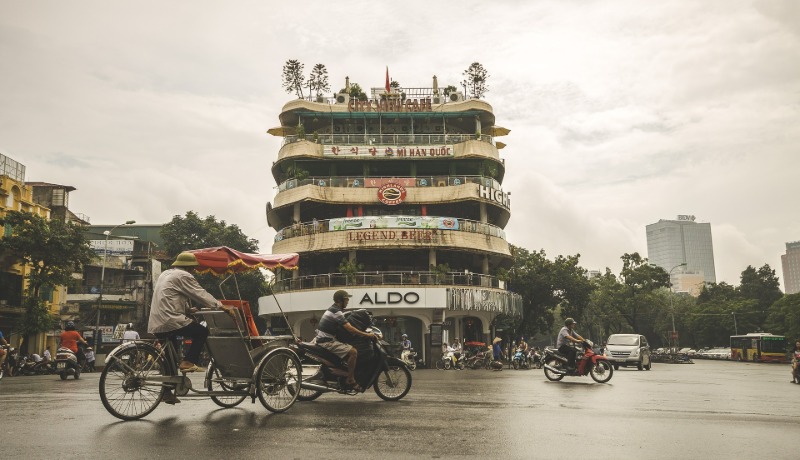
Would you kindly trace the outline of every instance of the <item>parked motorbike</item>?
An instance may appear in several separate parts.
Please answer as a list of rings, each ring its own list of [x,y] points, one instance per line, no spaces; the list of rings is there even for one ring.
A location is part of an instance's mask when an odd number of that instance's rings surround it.
[[[480,351],[462,360],[464,367],[471,369],[489,369],[491,364],[491,355],[484,351]]]
[[[440,370],[447,370],[451,369],[462,370],[465,368],[465,359],[462,358],[462,354],[459,352],[446,352],[436,363],[436,368]]]
[[[12,376],[12,370],[14,366],[14,360],[12,356],[14,349],[8,345],[0,345],[0,347],[4,350],[6,357],[0,369],[0,379],[2,379],[4,375]]]
[[[61,347],[56,352],[55,365],[56,371],[62,380],[66,380],[68,376],[73,375],[75,379],[79,379],[81,372],[81,366],[75,353],[71,350],[67,348]]]
[[[13,374],[17,376],[29,376],[36,375],[40,372],[37,369],[37,362],[31,357],[27,355],[22,355],[17,358],[14,369]]]
[[[609,381],[613,374],[613,367],[604,355],[596,354],[593,350],[593,343],[587,340],[581,343],[583,350],[583,354],[577,357],[575,369],[568,369],[567,366],[568,359],[559,353],[555,349],[549,348],[545,349],[545,358],[544,373],[547,379],[553,381],[560,381],[565,376],[580,376],[591,375],[592,379],[599,383],[605,383]]]
[[[346,361],[314,343],[300,342],[290,346],[304,363],[319,366],[313,374],[302,381],[301,390],[297,398],[301,401],[313,401],[324,393],[332,392],[341,394],[354,395],[372,387],[379,397],[388,401],[396,401],[401,399],[409,392],[412,382],[411,372],[402,360],[389,356],[386,348],[389,344],[383,340],[382,332],[372,325],[372,315],[366,310],[361,309],[345,313],[349,323],[363,332],[371,332],[377,336],[378,340],[374,341],[359,337],[355,337],[342,329],[336,339],[354,346],[358,352],[358,359],[355,376],[356,381],[360,387],[360,391],[346,384],[348,373]]]
[[[517,348],[512,358],[512,366],[515,370],[522,369],[528,369],[529,365],[527,356],[526,352],[519,348]]]
[[[411,371],[415,370],[417,366],[417,354],[412,347],[407,350],[403,350],[401,354],[401,359]]]

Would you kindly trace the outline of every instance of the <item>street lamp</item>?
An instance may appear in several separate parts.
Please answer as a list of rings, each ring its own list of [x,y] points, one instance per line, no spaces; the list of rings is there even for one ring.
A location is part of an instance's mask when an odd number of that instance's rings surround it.
[[[669,272],[670,293],[669,297],[670,301],[670,305],[672,325],[671,341],[672,343],[672,352],[674,355],[676,346],[675,334],[676,334],[674,317],[673,294],[671,277],[672,271],[677,268],[682,267],[688,265],[685,262],[680,264],[673,267]]]
[[[117,225],[108,230],[103,232],[105,236],[105,243],[102,263],[100,285],[100,291],[98,301],[98,305],[96,322],[93,337],[95,352],[99,353],[100,349],[99,348],[100,343],[99,340],[99,332],[100,320],[104,290],[104,275],[106,266],[108,247],[108,241],[111,234],[115,229],[121,226],[134,224],[135,220],[129,220],[124,223]]]

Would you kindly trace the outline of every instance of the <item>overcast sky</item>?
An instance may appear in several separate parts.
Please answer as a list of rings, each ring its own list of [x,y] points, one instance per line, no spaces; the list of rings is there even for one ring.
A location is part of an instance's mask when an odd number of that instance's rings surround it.
[[[501,153],[509,167],[503,187],[512,194],[512,217],[507,230],[510,243],[553,256],[580,253],[584,268],[619,271],[621,254],[637,251],[647,256],[645,225],[687,213],[712,224],[717,280],[737,284],[742,269],[767,263],[780,275],[785,242],[800,240],[800,1],[522,1],[394,2],[313,0],[293,3],[258,1],[0,1],[0,152],[27,166],[27,179],[75,186],[69,208],[89,216],[93,224],[117,224],[133,218],[139,223],[159,224],[192,210],[240,226],[245,234],[260,241],[262,251],[270,252],[274,231],[266,225],[265,206],[276,194],[270,168],[281,141],[264,133],[278,123],[280,108],[293,97],[281,88],[280,75],[285,60],[299,59],[309,71],[316,62],[327,66],[333,91],[344,86],[345,75],[366,88],[383,86],[387,65],[392,78],[409,87],[429,87],[434,73],[442,86],[458,83],[469,64],[478,60],[490,71],[488,101],[494,108],[497,124],[512,130]]]

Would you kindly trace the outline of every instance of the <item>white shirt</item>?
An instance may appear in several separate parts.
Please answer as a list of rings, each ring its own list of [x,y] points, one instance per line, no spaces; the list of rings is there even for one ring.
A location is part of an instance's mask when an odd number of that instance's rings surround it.
[[[123,335],[123,342],[127,342],[140,339],[140,336],[138,332],[134,330],[126,330]]]
[[[221,304],[217,300],[201,287],[192,274],[179,268],[173,268],[165,271],[160,275],[155,285],[148,325],[148,332],[155,333],[170,332],[189,325],[192,321],[186,314],[191,307],[190,300],[195,302],[198,307],[213,308],[221,308]]]

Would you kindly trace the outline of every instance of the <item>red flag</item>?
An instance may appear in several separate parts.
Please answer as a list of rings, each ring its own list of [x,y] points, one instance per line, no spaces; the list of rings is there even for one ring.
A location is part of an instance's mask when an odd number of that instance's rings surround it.
[[[387,93],[390,92],[391,87],[390,85],[390,81],[388,69],[388,65],[386,68],[386,72],[385,89]]]

